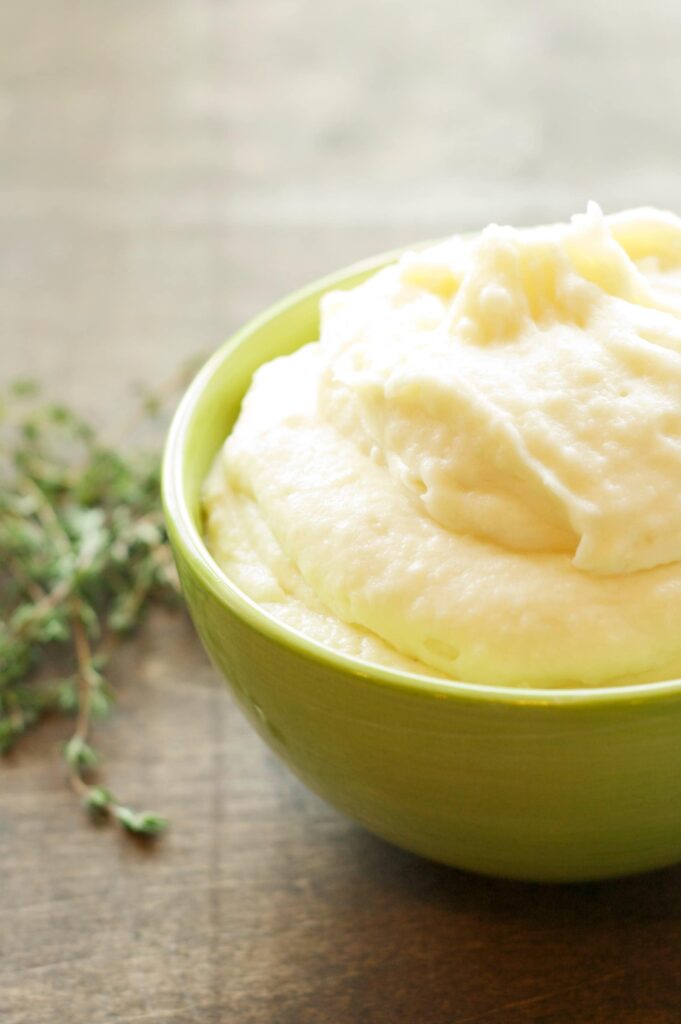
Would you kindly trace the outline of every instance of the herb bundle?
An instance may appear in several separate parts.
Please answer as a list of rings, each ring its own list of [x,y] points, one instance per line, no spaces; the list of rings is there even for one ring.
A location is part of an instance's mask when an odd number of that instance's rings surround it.
[[[159,460],[157,454],[128,452],[127,445],[106,443],[91,425],[65,407],[43,402],[31,382],[16,382],[0,405],[0,754],[8,752],[25,732],[49,714],[60,713],[74,718],[73,732],[62,750],[69,781],[87,809],[95,815],[112,817],[133,834],[154,835],[164,829],[166,820],[152,813],[133,810],[92,778],[99,759],[90,737],[93,720],[110,712],[114,695],[106,671],[119,641],[132,632],[151,603],[176,604],[179,589],[161,513],[159,497]],[[158,401],[146,400],[146,412],[155,413]]]

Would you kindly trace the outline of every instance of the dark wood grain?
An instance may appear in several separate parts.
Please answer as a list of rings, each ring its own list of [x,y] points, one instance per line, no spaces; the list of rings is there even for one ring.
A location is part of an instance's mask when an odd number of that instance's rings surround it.
[[[156,381],[185,356],[210,349],[241,321],[283,292],[348,261],[399,244],[496,219],[527,222],[564,216],[593,196],[609,208],[645,202],[681,208],[678,52],[681,45],[681,7],[670,0],[614,8],[603,0],[578,5],[486,2],[459,5],[440,0],[415,6],[403,0],[0,0],[0,377],[38,373],[51,390],[104,421],[116,417],[133,380]],[[65,724],[47,723],[0,766],[0,1020],[5,1024],[442,1024],[676,1024],[681,1017],[681,869],[610,884],[540,888],[476,878],[418,860],[370,837],[306,792],[275,760],[245,724],[196,643],[190,624],[181,613],[155,615],[115,665],[121,707],[100,732],[110,785],[171,815],[173,829],[155,849],[87,825],[64,784],[57,754]]]

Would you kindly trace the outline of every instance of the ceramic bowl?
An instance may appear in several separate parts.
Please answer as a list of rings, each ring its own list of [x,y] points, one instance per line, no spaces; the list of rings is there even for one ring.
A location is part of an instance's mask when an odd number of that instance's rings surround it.
[[[317,338],[319,298],[330,288],[351,288],[395,255],[356,265],[310,286],[261,315],[223,345],[199,373],[182,400],[170,430],[164,459],[163,492],[168,528],[189,609],[201,639],[254,728],[300,779],[335,807],[386,840],[437,861],[482,873],[539,881],[574,881],[633,873],[681,861],[681,681],[593,690],[544,690],[473,685],[375,667],[331,651],[276,621],[240,591],[217,567],[203,544],[200,493],[203,479],[238,414],[240,403],[257,366]]]

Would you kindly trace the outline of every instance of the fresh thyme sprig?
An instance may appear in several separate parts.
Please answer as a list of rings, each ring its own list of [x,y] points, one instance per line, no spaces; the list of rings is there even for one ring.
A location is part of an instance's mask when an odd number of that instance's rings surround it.
[[[177,604],[179,589],[159,504],[159,455],[128,451],[128,441],[105,442],[89,423],[64,406],[42,402],[34,384],[22,381],[14,384],[0,403],[0,754],[8,752],[26,731],[48,714],[61,713],[75,717],[75,726],[63,752],[70,784],[92,815],[112,817],[133,834],[157,835],[168,823],[155,814],[133,810],[92,779],[99,759],[90,739],[93,718],[108,714],[114,695],[106,673],[112,654],[119,642],[133,631],[151,603]],[[156,411],[160,401],[157,395],[144,401],[148,415]],[[64,667],[55,674],[55,663]]]

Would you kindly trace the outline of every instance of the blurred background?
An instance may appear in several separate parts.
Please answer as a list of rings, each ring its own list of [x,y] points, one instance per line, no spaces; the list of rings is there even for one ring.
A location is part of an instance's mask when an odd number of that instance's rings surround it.
[[[245,319],[288,290],[347,262],[396,245],[482,226],[492,220],[521,224],[568,217],[593,197],[608,211],[640,203],[681,209],[681,72],[681,6],[672,0],[547,2],[483,0],[465,4],[442,0],[162,0],[4,0],[0,5],[0,374],[26,372],[53,380],[61,394],[91,412],[102,405],[96,388],[106,382],[107,402],[124,396],[129,379],[152,381],[187,354],[209,350]]]

